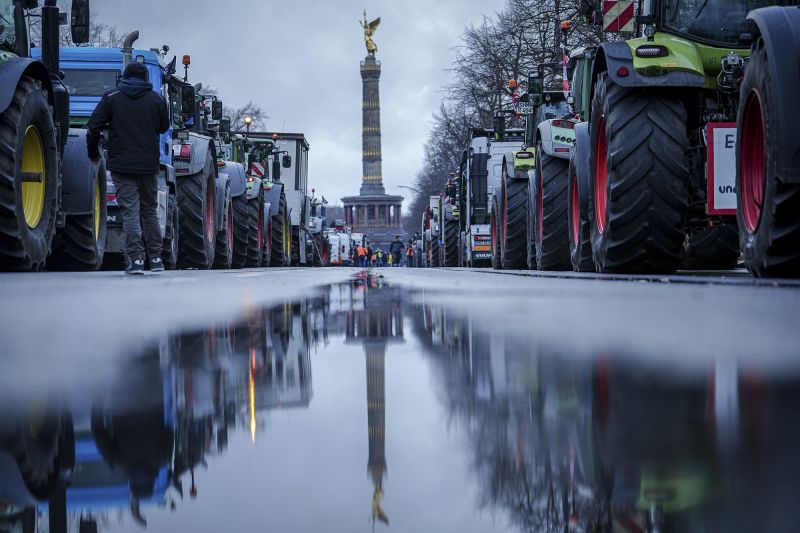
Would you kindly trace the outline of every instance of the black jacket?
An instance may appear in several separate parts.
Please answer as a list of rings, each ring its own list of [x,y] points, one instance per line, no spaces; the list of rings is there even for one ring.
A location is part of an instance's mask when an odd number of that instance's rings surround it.
[[[389,251],[394,255],[399,257],[403,252],[405,248],[403,244],[400,240],[394,240],[390,245]]]
[[[89,157],[94,160],[100,156],[98,145],[102,129],[108,126],[108,152],[107,169],[113,172],[136,174],[157,174],[159,167],[159,136],[169,129],[169,116],[166,104],[163,98],[153,90],[152,84],[143,80],[131,78],[122,80],[117,89],[108,92],[104,95],[92,115],[87,125],[88,130],[87,143]]]

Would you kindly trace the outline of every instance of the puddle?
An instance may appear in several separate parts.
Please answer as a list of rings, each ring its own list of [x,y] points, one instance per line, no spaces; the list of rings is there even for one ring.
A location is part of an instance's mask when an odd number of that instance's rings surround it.
[[[40,532],[141,531],[378,531],[483,532],[502,531],[800,531],[796,483],[800,470],[800,381],[721,361],[701,373],[667,373],[630,358],[620,359],[604,354],[567,358],[532,347],[529,341],[484,331],[479,321],[430,305],[406,291],[383,286],[380,278],[366,278],[327,288],[312,298],[253,312],[238,322],[166,336],[139,354],[116,362],[80,386],[35,387],[22,397],[3,397],[4,415],[0,427],[0,531]]]

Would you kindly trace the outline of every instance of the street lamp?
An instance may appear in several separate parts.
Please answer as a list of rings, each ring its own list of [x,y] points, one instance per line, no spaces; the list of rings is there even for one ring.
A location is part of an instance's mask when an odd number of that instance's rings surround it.
[[[252,123],[252,119],[249,115],[244,118],[244,122],[246,127],[246,137],[248,137],[249,139],[249,135],[250,127]]]
[[[419,194],[424,194],[420,190],[413,187],[401,185],[398,186],[398,188],[407,189],[415,192]]]

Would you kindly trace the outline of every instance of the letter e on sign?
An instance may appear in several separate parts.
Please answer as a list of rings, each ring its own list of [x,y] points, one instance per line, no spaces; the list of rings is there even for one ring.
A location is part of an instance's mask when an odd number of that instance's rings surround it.
[[[707,124],[707,173],[708,177],[707,200],[707,213],[711,215],[735,215],[737,206],[736,185],[736,124],[731,122],[715,122]]]

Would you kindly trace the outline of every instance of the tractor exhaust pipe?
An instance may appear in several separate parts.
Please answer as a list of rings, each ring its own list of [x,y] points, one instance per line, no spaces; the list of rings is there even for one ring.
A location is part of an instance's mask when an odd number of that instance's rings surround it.
[[[122,49],[123,55],[123,73],[127,66],[132,60],[132,48],[133,44],[139,37],[139,31],[137,30],[130,33],[126,36],[124,40]]]

